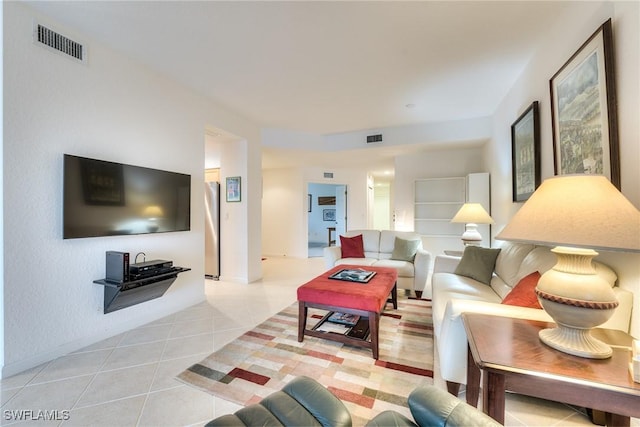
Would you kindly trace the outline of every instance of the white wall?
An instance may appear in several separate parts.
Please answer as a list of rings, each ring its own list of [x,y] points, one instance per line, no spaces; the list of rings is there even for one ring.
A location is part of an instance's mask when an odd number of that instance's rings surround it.
[[[636,207],[640,207],[640,137],[638,117],[640,117],[640,91],[639,86],[640,64],[639,25],[640,2],[581,2],[574,5],[556,28],[545,28],[545,41],[531,60],[520,78],[503,101],[494,115],[493,138],[487,146],[486,156],[489,161],[492,183],[492,215],[497,224],[493,229],[495,235],[519,208],[522,203],[512,203],[511,187],[510,126],[531,103],[537,99],[540,103],[541,145],[541,171],[543,180],[554,175],[549,84],[549,79],[599,26],[612,17],[617,91],[622,192]],[[598,258],[614,267],[618,274],[621,286],[633,292],[635,296],[631,333],[640,338],[640,255],[605,253]]]
[[[263,201],[262,230],[263,254],[269,256],[290,256],[298,258],[306,258],[308,254],[307,233],[308,229],[307,210],[307,187],[309,183],[345,184],[348,190],[347,207],[347,230],[366,228],[367,220],[367,174],[365,170],[350,169],[314,168],[309,168],[269,169],[263,171]],[[335,175],[332,179],[324,178],[324,172],[330,172]]]
[[[464,148],[444,150],[429,150],[419,153],[397,157],[395,161],[395,179],[393,188],[395,203],[395,214],[396,222],[394,227],[398,230],[407,230],[412,231],[414,227],[414,184],[417,179],[448,177],[463,177],[471,173],[488,171],[485,164],[483,146],[478,146],[471,148]]]
[[[25,4],[5,1],[4,12],[4,44],[3,124],[4,226],[4,376],[26,369],[57,356],[163,316],[203,300],[204,252],[204,211],[203,198],[204,164],[204,131],[206,126],[216,126],[245,137],[244,146],[232,147],[230,157],[248,156],[248,161],[237,160],[231,173],[241,175],[248,181],[247,203],[238,205],[240,220],[233,225],[232,231],[242,236],[236,261],[244,270],[233,274],[249,280],[260,270],[260,260],[249,256],[260,249],[260,207],[248,214],[248,207],[259,199],[259,134],[256,126],[215,106],[208,101],[87,38],[33,13]],[[63,153],[67,153],[192,174],[191,231],[151,235],[62,240],[62,163]],[[91,281],[104,277],[106,250],[146,252],[148,258],[172,259],[176,265],[190,267],[192,271],[181,274],[164,297],[105,315],[102,311],[104,289]],[[88,65],[82,65],[34,45],[31,40],[33,18],[44,21],[69,36],[79,38],[89,44],[90,57]]]

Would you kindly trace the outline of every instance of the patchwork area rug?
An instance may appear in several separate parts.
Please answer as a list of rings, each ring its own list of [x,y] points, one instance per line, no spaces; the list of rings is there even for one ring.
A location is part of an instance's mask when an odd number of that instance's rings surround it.
[[[351,346],[323,339],[305,336],[303,343],[297,342],[297,326],[298,306],[297,302],[178,375],[179,380],[219,397],[245,406],[259,401],[264,397],[281,388],[296,376],[305,375],[316,379],[342,400],[351,412],[354,425],[363,425],[383,410],[392,409],[411,417],[407,405],[407,396],[416,386],[433,383],[433,339],[430,301],[400,297],[395,311],[389,303],[381,318],[379,343],[380,357],[377,361],[372,358],[371,350]],[[317,323],[326,312],[309,308],[308,329]]]

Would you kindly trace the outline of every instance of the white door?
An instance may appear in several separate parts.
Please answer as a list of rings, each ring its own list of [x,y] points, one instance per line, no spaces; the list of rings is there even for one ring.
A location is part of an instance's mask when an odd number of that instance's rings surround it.
[[[336,185],[336,205],[335,203],[336,213],[335,218],[336,236],[343,235],[347,230],[347,185]]]

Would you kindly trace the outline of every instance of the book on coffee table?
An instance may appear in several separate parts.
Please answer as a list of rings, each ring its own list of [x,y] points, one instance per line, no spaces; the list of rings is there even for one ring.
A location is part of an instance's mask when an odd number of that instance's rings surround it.
[[[362,269],[343,269],[329,276],[330,279],[340,280],[361,283],[367,283],[373,278],[376,273],[375,271],[369,271]]]

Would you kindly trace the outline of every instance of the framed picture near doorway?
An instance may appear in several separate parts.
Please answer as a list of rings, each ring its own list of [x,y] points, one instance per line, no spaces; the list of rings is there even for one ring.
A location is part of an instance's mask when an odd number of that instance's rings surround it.
[[[610,18],[590,37],[550,80],[555,175],[574,174],[597,174],[607,176],[616,187],[620,190],[620,166],[618,141],[612,25]]]
[[[241,177],[237,176],[238,177],[226,177],[226,202],[241,202]]]
[[[323,209],[323,221],[335,221],[336,219],[336,209]]]

